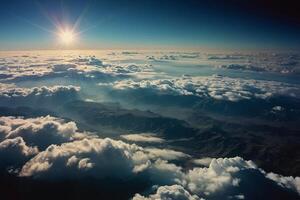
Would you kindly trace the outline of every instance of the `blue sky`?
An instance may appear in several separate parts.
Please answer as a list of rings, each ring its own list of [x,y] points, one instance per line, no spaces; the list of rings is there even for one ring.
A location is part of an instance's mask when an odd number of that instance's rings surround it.
[[[139,1],[135,0],[130,1],[120,0],[110,1],[106,0],[102,1],[90,0],[48,1],[26,0],[28,1],[1,0],[0,15],[0,50],[35,49],[56,49],[57,36],[53,32],[57,32],[57,28],[50,21],[54,21],[71,26],[81,17],[80,24],[77,28],[77,32],[83,32],[78,36],[79,40],[71,48],[97,49],[106,48],[207,48],[217,48],[252,49],[258,48],[266,49],[273,48],[294,49],[298,47],[300,43],[299,35],[300,31],[299,21],[293,19],[297,18],[290,6],[282,7],[272,7],[253,1],[240,1],[236,0],[220,1],[214,0],[210,1],[192,0],[183,1],[177,0],[148,1],[144,0]],[[284,11],[288,14],[279,15],[280,9]]]

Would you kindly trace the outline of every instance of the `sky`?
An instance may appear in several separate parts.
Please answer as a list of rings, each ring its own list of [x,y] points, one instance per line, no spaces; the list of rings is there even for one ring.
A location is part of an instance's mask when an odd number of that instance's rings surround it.
[[[220,0],[205,1],[199,0],[192,0],[182,1],[178,0],[146,1],[104,0],[100,1],[92,0],[57,0],[53,1],[35,0],[1,0],[0,13],[0,50],[48,49],[66,48],[75,49],[111,49],[118,48],[122,49],[175,48],[216,48],[221,49],[225,48],[242,49],[299,49],[300,40],[299,36],[300,30],[300,15],[298,11],[300,7],[295,1],[288,0],[280,4],[275,1],[266,1],[230,0],[226,1]],[[72,44],[65,46],[60,43],[57,35],[59,27],[73,27],[76,23],[76,39]]]

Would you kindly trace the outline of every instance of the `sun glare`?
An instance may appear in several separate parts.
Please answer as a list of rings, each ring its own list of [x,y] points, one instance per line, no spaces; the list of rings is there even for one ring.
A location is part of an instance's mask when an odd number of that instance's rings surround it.
[[[70,30],[63,30],[65,31],[61,31],[59,34],[60,39],[63,44],[70,44],[74,42],[75,38],[75,34]]]

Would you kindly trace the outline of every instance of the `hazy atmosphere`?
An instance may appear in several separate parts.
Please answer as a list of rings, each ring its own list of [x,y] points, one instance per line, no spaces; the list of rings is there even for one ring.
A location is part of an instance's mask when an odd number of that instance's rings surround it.
[[[300,191],[300,39],[300,5],[293,1],[245,1],[234,0],[192,1],[167,0],[157,1],[93,0],[83,1],[1,0],[0,14],[0,195],[3,200],[50,199],[180,200],[267,199],[299,199]]]

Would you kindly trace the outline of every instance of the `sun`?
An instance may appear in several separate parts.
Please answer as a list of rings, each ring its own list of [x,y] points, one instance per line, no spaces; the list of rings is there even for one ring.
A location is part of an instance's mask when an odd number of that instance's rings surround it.
[[[73,31],[69,30],[62,30],[59,34],[60,41],[64,44],[69,45],[67,44],[72,44],[74,42],[75,38],[75,33]]]

